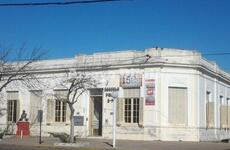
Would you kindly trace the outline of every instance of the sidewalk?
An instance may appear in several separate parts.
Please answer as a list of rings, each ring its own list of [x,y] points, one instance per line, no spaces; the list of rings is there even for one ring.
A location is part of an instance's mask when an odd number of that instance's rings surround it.
[[[195,150],[193,149],[200,150],[229,150],[230,148],[230,144],[228,143],[223,143],[201,142],[172,142],[150,141],[141,141],[121,140],[117,140],[116,143],[116,147],[117,149],[128,150],[177,150]],[[47,147],[58,148],[62,147],[69,148],[76,148],[83,147],[95,149],[112,149],[112,140],[110,139],[88,138],[86,139],[77,139],[77,144],[75,145],[61,143],[59,139],[51,137],[42,137],[43,143],[41,144],[38,143],[39,139],[38,137],[26,137],[22,139],[20,137],[12,136],[11,137],[7,137],[0,141],[0,145],[5,145],[26,146]]]
[[[8,136],[4,137],[0,142],[0,146],[1,144],[5,145],[9,145],[26,146],[38,146],[53,147],[54,145],[54,143],[58,143],[62,142],[57,138],[49,137],[42,137],[42,142],[43,140],[42,144],[39,144],[39,137],[31,136],[21,138],[20,136]]]

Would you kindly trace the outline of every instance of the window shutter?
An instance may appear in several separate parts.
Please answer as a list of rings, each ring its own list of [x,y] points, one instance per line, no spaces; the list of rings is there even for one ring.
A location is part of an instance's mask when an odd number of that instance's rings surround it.
[[[36,123],[38,120],[37,115],[38,117],[38,110],[43,109],[41,108],[42,106],[41,107],[42,99],[42,91],[31,91],[30,94],[30,108],[29,119],[31,123]]]
[[[174,125],[187,125],[187,88],[173,87],[169,87],[168,90],[168,122]]]
[[[210,110],[209,106],[209,102],[207,102],[206,105],[206,128],[209,128],[209,123],[210,125],[209,121],[210,123],[209,116],[209,108]]]
[[[47,123],[51,123],[54,122],[55,118],[55,100],[51,99],[48,99],[47,104]]]
[[[168,122],[172,124],[173,124],[177,123],[175,122],[176,118],[177,100],[176,102],[177,99],[176,90],[177,89],[171,88],[169,86],[168,91]]]
[[[208,112],[208,118],[209,124],[208,122],[208,127],[214,127],[214,102],[209,102],[208,105],[208,109],[209,107]]]
[[[119,126],[123,123],[124,117],[124,99],[120,98],[118,98],[116,104],[117,102],[116,108],[117,106],[116,111],[116,121],[118,126]]]
[[[18,100],[16,100],[17,109],[16,112],[17,112],[16,117],[16,121],[19,121],[20,117],[20,101]]]
[[[187,104],[187,89],[183,88],[179,88],[176,90],[178,90],[177,94],[178,102],[178,109],[180,108],[179,112],[178,110],[177,113],[178,118],[177,122],[184,125],[187,125],[187,109],[188,111]]]
[[[221,106],[220,109],[220,127],[222,128],[226,128],[227,126],[227,107],[229,106]]]
[[[70,123],[70,116],[71,112],[70,111],[69,105],[70,104],[66,103],[66,123]]]
[[[227,120],[227,128],[229,128],[230,126],[230,106],[227,106],[227,115],[228,113]]]
[[[144,117],[144,102],[143,98],[140,98],[139,103],[139,126],[142,127],[143,127]]]
[[[7,100],[7,121],[9,121],[9,119],[10,117],[9,118],[10,114],[9,115],[10,107],[10,101]]]

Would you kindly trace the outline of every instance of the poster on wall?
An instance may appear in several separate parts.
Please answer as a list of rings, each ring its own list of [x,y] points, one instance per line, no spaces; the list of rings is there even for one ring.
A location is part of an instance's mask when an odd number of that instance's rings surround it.
[[[145,82],[145,105],[155,105],[155,79],[146,79]]]
[[[120,84],[121,87],[125,88],[140,87],[142,84],[142,74],[123,74],[125,75],[121,75]]]

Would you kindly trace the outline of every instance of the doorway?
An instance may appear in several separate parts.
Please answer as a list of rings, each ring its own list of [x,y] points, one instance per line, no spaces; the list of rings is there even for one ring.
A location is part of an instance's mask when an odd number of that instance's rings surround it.
[[[90,103],[90,120],[89,124],[90,122],[89,128],[90,126],[90,132],[91,136],[102,136],[102,96],[91,96]]]

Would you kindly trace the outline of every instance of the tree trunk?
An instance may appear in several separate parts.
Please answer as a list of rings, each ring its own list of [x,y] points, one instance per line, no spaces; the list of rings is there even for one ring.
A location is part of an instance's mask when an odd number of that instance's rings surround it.
[[[75,111],[73,107],[73,104],[69,104],[70,112],[71,110],[70,117],[70,137],[69,141],[70,143],[74,143],[74,116],[73,118],[74,114],[74,110]]]

